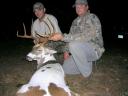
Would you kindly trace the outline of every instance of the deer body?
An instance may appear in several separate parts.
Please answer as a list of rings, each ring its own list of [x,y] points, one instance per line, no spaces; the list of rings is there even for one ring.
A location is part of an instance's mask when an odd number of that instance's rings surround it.
[[[17,96],[71,96],[71,93],[69,88],[66,84],[65,79],[65,75],[62,67],[61,64],[57,63],[53,63],[55,64],[48,64],[44,65],[41,67],[39,67],[39,65],[37,70],[32,76],[28,83],[22,86],[21,87],[18,91],[17,94],[18,94]],[[56,60],[53,55],[53,54],[57,52],[56,51],[48,48],[46,48],[42,46],[41,46],[38,45],[34,46],[32,51],[27,55],[27,60],[31,61],[33,60],[37,60],[38,65],[39,64],[43,64],[51,60],[53,61],[53,60],[55,61]],[[33,94],[31,90],[34,90],[35,88],[37,92],[36,92],[35,91],[36,95],[26,95],[27,94],[31,94],[31,93]],[[37,95],[37,93],[39,94],[40,90],[42,93],[40,94],[42,95]],[[24,93],[25,95],[23,95]]]

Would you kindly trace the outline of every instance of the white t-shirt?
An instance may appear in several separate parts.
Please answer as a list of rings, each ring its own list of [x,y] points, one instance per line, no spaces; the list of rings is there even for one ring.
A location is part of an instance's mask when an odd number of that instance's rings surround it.
[[[37,38],[35,37],[42,36],[48,36],[50,34],[55,32],[56,33],[62,33],[59,27],[57,19],[52,15],[48,14],[45,14],[45,15],[42,21],[39,21],[39,19],[36,19],[33,24],[32,27],[31,31],[32,35],[32,37]]]

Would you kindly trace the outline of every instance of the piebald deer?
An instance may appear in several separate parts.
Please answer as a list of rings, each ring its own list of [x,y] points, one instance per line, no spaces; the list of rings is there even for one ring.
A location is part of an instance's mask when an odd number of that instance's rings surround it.
[[[52,55],[57,52],[57,51],[50,49],[46,47],[44,47],[44,44],[47,43],[48,39],[48,36],[45,41],[42,43],[37,44],[33,46],[32,51],[27,54],[27,60],[30,61],[36,60],[37,62],[37,69],[32,76],[27,84],[24,84],[23,87],[22,85],[18,91],[17,90],[16,96],[80,96],[80,95],[70,90],[70,89],[67,85],[65,81],[65,74],[61,65],[61,64],[56,62],[56,58]],[[17,33],[17,37],[24,38],[32,38],[31,34],[29,37],[26,33],[26,29],[24,24],[23,23],[24,29],[24,35],[18,35],[18,31]],[[48,61],[52,61],[51,63]]]

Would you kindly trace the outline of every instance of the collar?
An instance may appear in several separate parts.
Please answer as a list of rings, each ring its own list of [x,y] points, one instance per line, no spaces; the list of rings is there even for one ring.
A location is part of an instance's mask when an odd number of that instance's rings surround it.
[[[52,64],[59,63],[55,60],[50,60],[52,61],[49,61],[40,65],[38,68],[38,69],[43,66],[48,64]]]

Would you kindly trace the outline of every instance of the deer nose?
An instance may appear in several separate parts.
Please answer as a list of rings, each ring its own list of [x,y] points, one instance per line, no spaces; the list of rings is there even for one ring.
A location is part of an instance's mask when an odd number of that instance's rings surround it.
[[[28,56],[26,56],[26,60],[31,61],[32,61],[32,58]]]

